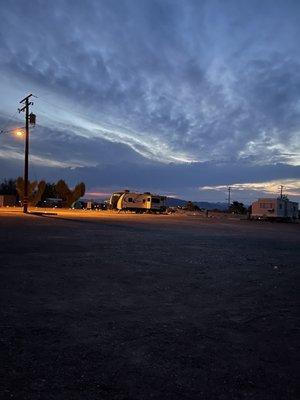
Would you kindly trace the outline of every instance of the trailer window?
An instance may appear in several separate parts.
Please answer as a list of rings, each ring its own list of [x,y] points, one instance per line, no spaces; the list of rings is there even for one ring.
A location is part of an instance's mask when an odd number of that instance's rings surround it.
[[[152,203],[156,204],[160,203],[160,199],[158,198],[152,198]]]
[[[133,199],[132,198],[128,198],[128,202],[133,202]]]
[[[260,208],[266,209],[273,208],[273,204],[271,203],[260,203]]]

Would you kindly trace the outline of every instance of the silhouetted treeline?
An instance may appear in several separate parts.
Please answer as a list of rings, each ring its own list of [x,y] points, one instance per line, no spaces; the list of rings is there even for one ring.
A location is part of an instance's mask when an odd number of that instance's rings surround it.
[[[17,195],[16,182],[16,180],[12,179],[4,179],[0,184],[0,195]]]
[[[243,205],[245,204],[235,201],[230,205],[229,210],[229,212],[236,214],[246,214],[247,212],[247,208]]]
[[[61,199],[64,207],[69,207],[81,197],[83,197],[85,193],[85,184],[82,182],[76,185],[74,189],[69,188],[69,187],[64,180],[60,180],[56,183],[53,183],[42,181],[28,181],[28,190],[29,204],[34,205],[39,205],[49,198],[54,198]],[[0,184],[0,195],[14,195],[22,201],[24,194],[24,181],[22,177],[15,179],[5,179]]]

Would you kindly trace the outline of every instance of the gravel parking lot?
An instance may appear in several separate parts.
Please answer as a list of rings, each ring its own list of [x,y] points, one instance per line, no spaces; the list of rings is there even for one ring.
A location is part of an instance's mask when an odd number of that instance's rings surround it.
[[[297,314],[299,304],[300,224],[253,222],[226,218],[201,218],[196,215],[149,215],[115,214],[107,212],[60,212],[56,215],[42,216],[0,211],[1,285],[1,333],[2,399],[85,400],[103,399],[134,400],[237,399],[286,400],[299,398],[297,368],[299,357],[299,320]]]

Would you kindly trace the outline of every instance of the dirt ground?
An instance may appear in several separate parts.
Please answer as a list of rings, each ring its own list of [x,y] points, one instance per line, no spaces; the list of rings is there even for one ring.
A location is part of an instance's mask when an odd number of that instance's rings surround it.
[[[0,211],[1,295],[1,399],[39,400],[94,400],[99,399],[136,400],[241,399],[286,400],[299,398],[297,368],[299,357],[298,283],[300,258],[300,224],[253,222],[227,218],[204,218],[192,215],[138,215],[101,212],[60,212],[56,215],[42,216]]]

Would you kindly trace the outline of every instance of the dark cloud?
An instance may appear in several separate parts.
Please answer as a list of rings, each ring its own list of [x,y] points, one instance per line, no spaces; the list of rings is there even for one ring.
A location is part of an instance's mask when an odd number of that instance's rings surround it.
[[[211,186],[228,185],[245,182],[252,183],[280,180],[284,181],[292,177],[296,180],[300,181],[300,166],[293,166],[285,164],[255,165],[251,161],[221,162],[217,164],[213,162],[195,163],[184,163],[180,164],[156,162],[141,158],[127,146],[96,139],[92,140],[79,137],[74,138],[66,134],[64,136],[56,135],[47,138],[43,135],[37,140],[33,133],[31,140],[31,148],[34,155],[31,159],[30,168],[30,179],[45,179],[53,181],[63,178],[73,185],[82,180],[86,182],[89,191],[99,192],[117,190],[126,188],[144,191],[150,190],[195,199],[203,197],[199,189],[204,186]],[[19,152],[20,158],[13,160],[0,157],[0,179],[22,175],[23,171],[23,162],[21,145],[8,146],[6,142],[6,151]],[[64,157],[65,148],[70,148],[73,159]],[[209,200],[219,200],[218,192],[215,197],[211,196]],[[64,140],[64,147],[59,150],[59,144]],[[51,164],[51,159],[55,159],[55,163]],[[82,157],[88,153],[89,157]]]

